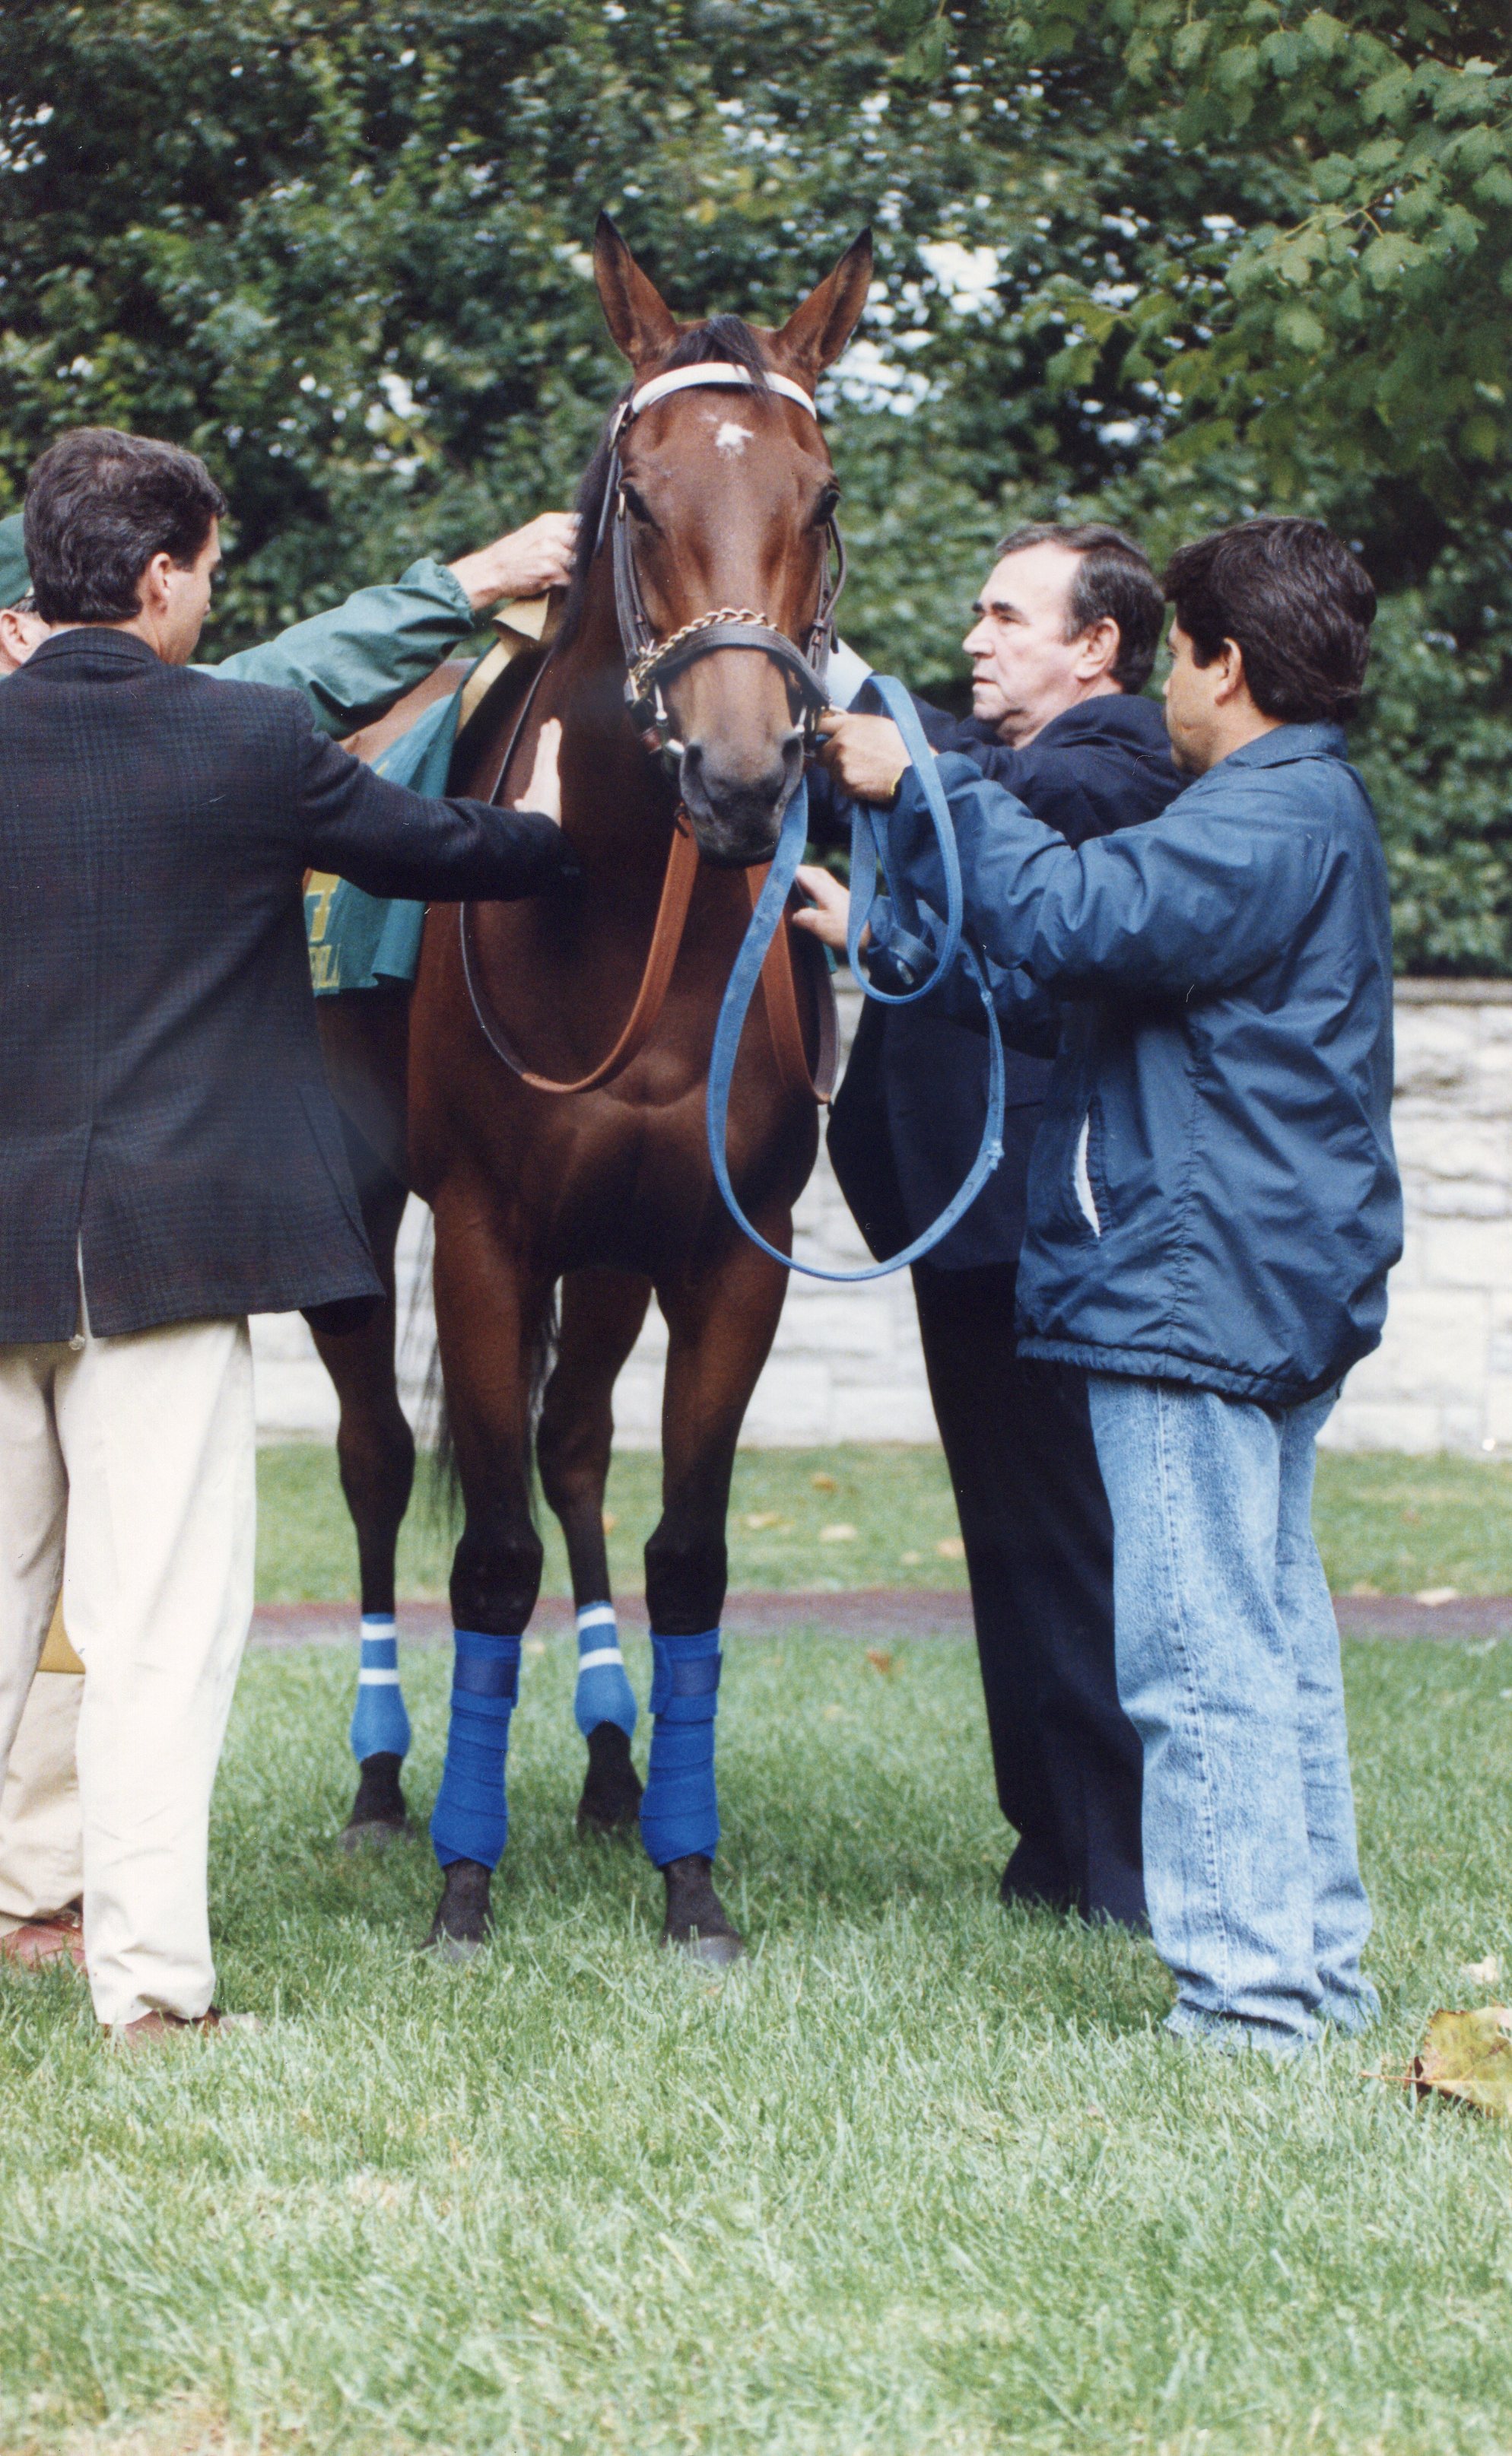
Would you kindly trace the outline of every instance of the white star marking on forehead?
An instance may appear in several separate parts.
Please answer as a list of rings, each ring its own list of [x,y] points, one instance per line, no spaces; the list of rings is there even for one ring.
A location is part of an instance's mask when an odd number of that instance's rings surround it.
[[[750,430],[730,420],[726,420],[721,424],[715,437],[716,448],[724,453],[738,455],[743,452],[750,435]]]

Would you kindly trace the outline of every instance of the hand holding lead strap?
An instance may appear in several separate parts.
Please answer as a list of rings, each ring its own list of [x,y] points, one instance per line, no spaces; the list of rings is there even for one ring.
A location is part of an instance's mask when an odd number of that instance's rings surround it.
[[[784,920],[787,899],[802,862],[807,837],[807,785],[801,780],[787,808],[777,849],[729,979],[717,1024],[707,1083],[706,1116],[711,1166],[729,1213],[753,1243],[786,1267],[831,1282],[862,1282],[889,1275],[929,1255],[965,1215],[1001,1157],[1006,1072],[1000,1028],[982,963],[963,935],[964,901],[954,829],[935,761],[906,688],[892,677],[872,677],[920,778],[938,847],[946,891],[945,916],[925,911],[888,870],[886,815],[852,803],[851,884],[848,936],[848,961],[866,994],[885,1005],[909,1006],[944,983],[959,957],[965,963],[985,1009],[989,1053],[989,1089],[983,1136],[972,1167],[951,1201],[933,1222],[895,1257],[857,1271],[837,1271],[796,1260],[768,1242],[745,1216],[733,1189],[727,1162],[727,1118],[730,1089],[745,1022],[767,948]],[[864,935],[878,897],[879,866],[891,905],[888,941],[892,973],[903,985],[889,993],[867,978],[860,962]]]

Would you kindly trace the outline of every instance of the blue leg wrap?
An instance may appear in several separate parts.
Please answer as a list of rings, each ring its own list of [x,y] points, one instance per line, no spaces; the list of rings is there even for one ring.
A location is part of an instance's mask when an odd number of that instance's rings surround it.
[[[510,1720],[518,1694],[521,1639],[457,1629],[448,1736],[443,1774],[429,1828],[438,1861],[443,1868],[463,1857],[495,1868],[503,1852],[508,1832],[505,1770]]]
[[[359,1764],[376,1753],[392,1753],[403,1758],[410,1749],[411,1728],[403,1699],[398,1664],[396,1624],[392,1615],[362,1614],[360,1626],[360,1657],[358,1690],[349,1734],[353,1753]]]
[[[664,1637],[652,1632],[654,1670],[650,1704],[654,1721],[647,1779],[641,1809],[641,1832],[649,1858],[659,1867],[690,1854],[716,1855],[720,1832],[714,1766],[714,1729],[721,1664],[719,1628],[699,1635]]]
[[[579,1662],[574,1706],[576,1722],[584,1739],[603,1723],[615,1724],[629,1737],[633,1735],[638,1714],[636,1700],[623,1667],[613,1606],[605,1602],[583,1607],[577,1613]]]

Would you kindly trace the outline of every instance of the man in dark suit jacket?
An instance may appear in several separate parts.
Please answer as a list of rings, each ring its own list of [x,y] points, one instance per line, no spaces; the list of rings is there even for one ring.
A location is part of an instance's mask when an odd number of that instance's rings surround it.
[[[913,1275],[925,1360],[965,1543],[999,1803],[1020,1837],[1002,1877],[1002,1896],[1141,1925],[1140,1744],[1118,1701],[1114,1664],[1111,1523],[1091,1433],[1084,1377],[1072,1367],[1019,1359],[1013,1339],[1014,1289],[1031,1154],[1051,1069],[1048,1061],[1009,1050],[1003,1159],[969,1213]],[[960,722],[916,701],[932,747],[963,752],[1073,843],[1154,817],[1180,789],[1159,706],[1143,697],[1164,617],[1161,594],[1145,555],[1116,530],[1042,524],[1005,537],[965,645],[973,664],[973,717]],[[965,1177],[980,1139],[987,1085],[984,1037],[925,1004],[897,1011],[867,1005],[831,1121],[828,1146],[843,1191],[874,1254],[895,1254],[941,1212]],[[875,757],[896,764],[895,738],[864,690],[835,728],[827,763],[839,780],[876,787]],[[843,894],[824,872],[799,873],[820,903],[808,924],[835,944]]]
[[[67,435],[37,463],[26,501],[26,543],[38,612],[51,633],[0,694],[0,1774],[63,1578],[65,1620],[89,1673],[77,1749],[85,1839],[85,1950],[96,2013],[115,2032],[135,2039],[215,2019],[205,1890],[209,1799],[253,1597],[254,1448],[248,1313],[358,1303],[379,1292],[316,1035],[300,893],[306,868],[334,870],[381,896],[516,896],[568,882],[573,859],[551,817],[408,795],[336,749],[294,694],[188,672],[218,557],[219,491],[193,455],[106,430]]]

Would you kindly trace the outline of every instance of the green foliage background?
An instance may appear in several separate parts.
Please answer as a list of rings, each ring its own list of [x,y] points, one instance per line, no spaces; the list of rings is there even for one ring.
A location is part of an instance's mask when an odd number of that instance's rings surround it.
[[[177,438],[204,453],[233,498],[235,557],[215,625],[230,648],[428,550],[449,553],[568,493],[623,373],[602,328],[584,247],[605,203],[683,314],[727,307],[779,321],[866,218],[876,228],[879,280],[862,343],[829,389],[853,566],[847,636],[926,689],[959,689],[962,619],[995,535],[1027,515],[1108,513],[1137,527],[1156,554],[1202,526],[1266,507],[1318,510],[1359,544],[1383,594],[1370,704],[1357,740],[1387,833],[1404,969],[1512,973],[1512,444],[1505,406],[1512,322],[1512,97],[1505,7],[1349,0],[1337,12],[1254,0],[0,0],[0,492],[17,496],[34,452],[62,425],[102,420]]]

